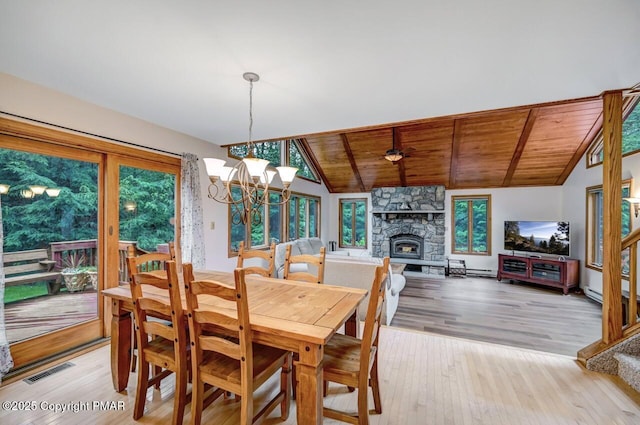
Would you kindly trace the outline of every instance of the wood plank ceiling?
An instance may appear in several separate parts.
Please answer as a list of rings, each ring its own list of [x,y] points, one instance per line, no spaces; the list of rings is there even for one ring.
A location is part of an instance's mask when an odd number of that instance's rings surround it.
[[[368,192],[377,187],[443,185],[448,189],[484,188],[562,185],[602,127],[602,100],[599,96],[581,99],[434,118],[355,129],[307,135],[302,137],[303,143],[331,193]],[[408,155],[395,164],[384,159],[385,152],[392,147],[394,139],[396,148]]]

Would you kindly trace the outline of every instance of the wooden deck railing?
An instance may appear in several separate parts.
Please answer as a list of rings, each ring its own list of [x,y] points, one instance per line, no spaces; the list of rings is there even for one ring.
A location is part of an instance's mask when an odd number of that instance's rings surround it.
[[[81,240],[57,242],[50,243],[50,250],[52,258],[55,262],[55,270],[62,270],[69,261],[70,257],[75,256],[78,258],[83,258],[82,266],[97,266],[98,259],[97,246],[97,239]],[[128,275],[126,262],[127,250],[129,246],[134,246],[137,255],[145,252],[138,248],[136,241],[119,241],[119,284],[128,283]]]

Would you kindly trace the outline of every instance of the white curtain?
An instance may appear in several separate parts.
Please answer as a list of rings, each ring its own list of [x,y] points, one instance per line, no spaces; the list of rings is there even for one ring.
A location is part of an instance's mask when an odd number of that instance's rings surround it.
[[[197,156],[190,153],[183,153],[181,163],[181,243],[182,261],[192,263],[194,268],[204,268],[205,264],[204,251],[204,242],[202,204],[200,185],[200,176]]]
[[[1,199],[0,202],[0,383],[3,377],[14,365],[9,348],[9,343],[6,337],[4,314],[4,296],[5,280],[3,264],[3,231],[2,216]]]

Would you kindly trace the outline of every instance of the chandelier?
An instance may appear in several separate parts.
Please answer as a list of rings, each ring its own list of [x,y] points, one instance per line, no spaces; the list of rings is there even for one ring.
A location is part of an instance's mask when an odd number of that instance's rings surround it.
[[[208,189],[208,197],[218,202],[231,205],[232,211],[232,224],[245,224],[249,222],[256,225],[261,223],[264,210],[264,206],[281,205],[287,202],[291,195],[290,188],[298,168],[285,166],[271,167],[268,160],[256,158],[254,154],[254,144],[252,140],[253,117],[252,110],[252,99],[253,83],[259,80],[258,74],[247,72],[242,77],[250,83],[249,96],[249,137],[246,144],[247,154],[243,159],[232,166],[225,166],[226,160],[214,158],[203,158],[210,181]],[[279,193],[279,202],[270,202],[270,195],[269,188],[276,174],[278,174],[282,183],[282,188]],[[238,187],[239,192],[231,189]]]

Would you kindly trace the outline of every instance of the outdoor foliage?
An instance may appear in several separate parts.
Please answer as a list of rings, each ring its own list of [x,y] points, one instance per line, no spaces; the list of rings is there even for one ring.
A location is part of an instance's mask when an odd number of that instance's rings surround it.
[[[8,194],[2,196],[2,207],[4,230],[4,251],[9,252],[49,247],[49,242],[92,239],[97,239],[98,213],[98,164],[0,148],[0,182],[11,186]],[[137,205],[135,212],[128,212],[121,208],[121,240],[136,240],[143,249],[155,249],[157,245],[174,239],[173,219],[174,215],[175,175],[127,167],[121,167],[121,199],[134,201]],[[57,197],[50,197],[46,194],[24,199],[20,191],[28,189],[30,185],[40,185],[62,189]]]

